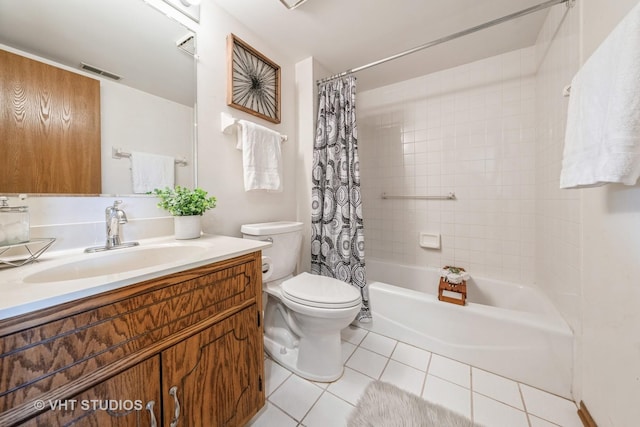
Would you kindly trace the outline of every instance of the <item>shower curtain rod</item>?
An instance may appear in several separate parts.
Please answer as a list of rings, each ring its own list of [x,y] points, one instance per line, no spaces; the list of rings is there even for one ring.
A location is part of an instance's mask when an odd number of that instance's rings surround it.
[[[317,80],[317,84],[323,83],[388,62],[419,51],[481,30],[500,24],[504,22],[530,14],[565,2],[569,8],[574,6],[576,0],[550,0],[543,3],[522,10],[467,29],[429,42],[397,54],[354,68],[345,71],[327,78]]]

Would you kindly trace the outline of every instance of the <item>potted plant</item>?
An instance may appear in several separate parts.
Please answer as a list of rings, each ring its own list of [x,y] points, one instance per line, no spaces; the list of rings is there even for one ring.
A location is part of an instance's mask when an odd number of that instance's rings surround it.
[[[176,239],[190,239],[199,238],[201,234],[201,218],[205,211],[216,207],[216,198],[208,195],[208,193],[200,188],[190,189],[180,186],[175,186],[175,188],[155,189],[152,193],[158,196],[160,200],[157,206],[166,210],[174,216],[174,230]]]

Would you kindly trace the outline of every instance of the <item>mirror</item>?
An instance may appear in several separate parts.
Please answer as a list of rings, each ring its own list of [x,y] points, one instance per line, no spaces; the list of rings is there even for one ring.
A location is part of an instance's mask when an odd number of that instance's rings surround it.
[[[125,155],[133,151],[170,156],[186,162],[177,162],[175,169],[175,184],[193,186],[195,181],[194,125],[195,121],[195,33],[142,0],[0,0],[0,49],[15,53],[100,80],[100,106],[102,193],[124,195],[132,193],[131,161]],[[82,63],[121,77],[118,81],[80,68]]]

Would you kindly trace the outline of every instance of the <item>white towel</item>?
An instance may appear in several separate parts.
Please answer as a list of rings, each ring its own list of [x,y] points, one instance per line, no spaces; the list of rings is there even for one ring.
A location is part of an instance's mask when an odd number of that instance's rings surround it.
[[[132,175],[133,193],[147,193],[152,191],[157,188],[162,189],[166,187],[173,188],[175,179],[175,158],[168,156],[137,152],[131,152],[131,167]]]
[[[236,148],[243,151],[243,165],[244,185],[245,191],[260,190],[282,191],[282,160],[280,142],[280,134],[277,132],[249,121],[239,120],[238,140]]]
[[[634,186],[640,174],[640,3],[618,25],[581,68],[572,81],[560,185],[561,188],[575,188],[596,186],[608,183],[621,183]]]

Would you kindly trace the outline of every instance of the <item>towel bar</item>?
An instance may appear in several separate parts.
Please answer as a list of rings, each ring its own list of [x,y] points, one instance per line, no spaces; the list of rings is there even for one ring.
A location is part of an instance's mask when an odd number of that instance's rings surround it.
[[[122,149],[118,148],[112,147],[112,158],[116,159],[129,158],[131,157],[131,153],[122,151]],[[187,160],[183,157],[184,158],[176,158],[174,163],[178,166],[187,166],[188,164]]]
[[[229,114],[221,111],[221,132],[225,134],[232,134],[233,126],[236,125],[239,119],[235,118]],[[280,134],[281,143],[288,140],[287,135]]]

